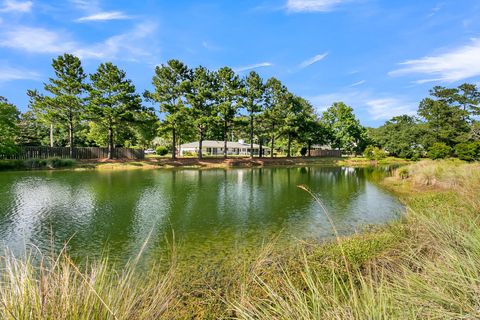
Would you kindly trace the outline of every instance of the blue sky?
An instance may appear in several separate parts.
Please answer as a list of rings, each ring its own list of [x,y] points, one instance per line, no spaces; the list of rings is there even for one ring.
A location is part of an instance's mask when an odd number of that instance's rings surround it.
[[[149,88],[154,67],[172,58],[180,59],[192,67],[202,65],[214,69],[227,65],[244,75],[254,68],[265,78],[276,76],[293,92],[308,99],[321,111],[335,101],[343,101],[352,106],[363,125],[377,126],[395,115],[415,112],[420,99],[426,96],[433,85],[455,86],[464,82],[479,83],[480,74],[480,1],[472,0],[318,0],[212,1],[130,1],[82,0],[50,1],[0,0],[0,94],[23,110],[27,109],[28,100],[25,94],[27,89],[42,88],[42,83],[52,76],[51,59],[67,51],[81,57],[86,72],[94,72],[100,62],[111,61],[123,68],[134,82],[139,93]]]

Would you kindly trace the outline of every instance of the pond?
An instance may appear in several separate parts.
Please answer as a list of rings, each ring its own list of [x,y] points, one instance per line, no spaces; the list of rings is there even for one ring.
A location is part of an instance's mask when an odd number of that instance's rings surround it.
[[[378,187],[372,179],[385,174],[383,169],[324,167],[311,167],[195,170],[191,169],[107,171],[41,171],[0,173],[0,245],[18,254],[29,248],[37,248],[46,252],[67,242],[69,253],[76,258],[94,257],[107,253],[111,259],[126,260],[137,254],[148,238],[147,252],[161,251],[175,241],[186,255],[211,255],[250,246],[256,247],[275,235],[287,241],[300,239],[317,241],[332,237],[332,230],[322,209],[308,193],[297,187],[304,184],[325,203],[340,234],[351,234],[369,225],[386,223],[398,217],[404,208],[395,197]]]

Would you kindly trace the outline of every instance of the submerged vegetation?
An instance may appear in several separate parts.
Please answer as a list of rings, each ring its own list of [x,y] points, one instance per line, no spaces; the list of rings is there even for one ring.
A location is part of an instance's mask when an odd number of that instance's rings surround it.
[[[139,269],[135,260],[124,267],[114,268],[105,259],[78,266],[63,252],[57,257],[16,259],[8,253],[1,260],[2,271],[0,286],[0,314],[3,319],[44,318],[66,319],[71,318],[135,319],[182,318],[297,319],[472,319],[480,317],[480,279],[480,238],[478,216],[480,209],[480,164],[449,160],[431,161],[424,160],[397,169],[394,175],[380,183],[399,194],[407,206],[407,212],[400,221],[359,234],[325,243],[300,243],[281,249],[273,242],[264,246],[244,261],[238,257],[228,257],[222,264],[192,266],[172,256],[168,263]]]

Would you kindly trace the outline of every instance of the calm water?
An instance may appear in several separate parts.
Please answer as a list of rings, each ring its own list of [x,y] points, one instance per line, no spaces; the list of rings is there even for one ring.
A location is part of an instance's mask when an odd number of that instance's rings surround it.
[[[265,239],[280,234],[283,239],[322,239],[332,236],[331,229],[321,209],[306,192],[299,189],[296,185],[304,184],[323,199],[339,231],[344,234],[352,233],[367,225],[385,223],[397,217],[403,209],[397,200],[371,182],[372,176],[378,175],[378,171],[367,169],[311,167],[285,168],[190,170],[72,171],[0,172],[0,245],[20,253],[33,244],[43,250],[51,250],[53,242],[57,247],[69,240],[69,252],[76,257],[96,256],[106,252],[115,259],[126,259],[136,253],[151,233],[147,251],[162,249],[173,235],[185,252],[211,254],[247,246],[258,246]]]

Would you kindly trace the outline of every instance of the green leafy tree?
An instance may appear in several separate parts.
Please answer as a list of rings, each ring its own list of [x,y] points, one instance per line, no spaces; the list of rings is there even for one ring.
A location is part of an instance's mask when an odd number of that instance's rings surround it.
[[[280,81],[273,77],[268,79],[266,83],[266,95],[264,115],[263,117],[268,123],[270,135],[271,153],[271,157],[274,157],[275,139],[277,130],[279,126],[281,126],[285,115],[288,93],[288,91],[286,87],[282,85]]]
[[[240,106],[239,102],[242,96],[243,83],[240,79],[230,67],[224,67],[215,72],[216,86],[217,90],[215,92],[215,104],[218,116],[222,124],[222,132],[224,144],[224,157],[227,158],[227,148],[228,134]]]
[[[299,129],[299,141],[307,145],[305,149],[306,149],[306,155],[311,156],[311,149],[313,144],[323,144],[327,143],[327,134],[326,130],[322,124],[318,120],[316,115],[312,111],[312,114],[308,115],[302,119]]]
[[[141,98],[135,91],[135,87],[129,79],[126,79],[126,73],[113,64],[109,62],[100,64],[96,72],[90,76],[92,82],[89,94],[89,114],[92,119],[108,130],[108,158],[113,159],[114,139],[116,131],[122,124],[134,121],[136,115],[144,110],[141,104]]]
[[[480,141],[480,121],[473,121],[470,127],[469,138],[470,140],[479,141]]]
[[[262,78],[255,71],[251,71],[245,80],[245,107],[249,115],[249,128],[250,134],[249,136],[251,148],[250,149],[250,157],[253,158],[253,144],[255,128],[255,117],[258,113],[262,111],[262,107],[265,95],[265,87]]]
[[[435,100],[427,97],[426,99],[422,100],[419,107],[418,114],[425,119],[426,126],[432,142],[443,142],[451,147],[460,142],[466,139],[469,131],[469,126],[466,120],[468,114],[463,110],[456,106],[449,105],[448,101],[442,100]]]
[[[425,132],[424,127],[416,117],[407,115],[402,115],[400,116],[395,116],[380,127],[375,129],[369,129],[368,136],[372,139],[373,143],[383,148],[393,156],[396,156],[406,158],[418,157],[424,151],[424,141]]]
[[[154,139],[157,135],[158,129],[160,125],[159,120],[153,109],[146,109],[141,112],[134,113],[135,122],[130,126],[135,138],[136,145],[144,148],[151,147]]]
[[[264,146],[270,136],[270,128],[267,117],[265,113],[266,112],[260,112],[256,117],[255,134],[257,138],[259,146],[259,158],[262,158],[265,153],[264,150]]]
[[[182,121],[187,113],[184,99],[187,92],[190,72],[187,66],[181,61],[172,59],[161,65],[156,67],[155,74],[152,79],[152,83],[154,87],[154,91],[145,91],[144,97],[148,100],[158,103],[160,107],[160,112],[165,113],[166,116],[163,122],[164,127],[171,131],[172,147],[172,158],[176,159],[176,154],[177,132],[180,128]]]
[[[476,85],[467,83],[465,83],[456,88],[447,88],[440,86],[436,86],[429,91],[434,100],[438,100],[444,102],[450,106],[458,108],[463,111],[463,116],[466,121],[470,115],[480,115],[480,110],[479,106],[480,100],[480,93]]]
[[[9,155],[13,154],[17,151],[15,142],[18,132],[17,122],[20,113],[16,107],[16,106],[8,102],[6,98],[0,96],[0,155]]]
[[[29,91],[30,98],[36,100],[32,105],[34,111],[43,114],[44,118],[56,122],[59,126],[66,127],[68,131],[68,144],[70,148],[70,156],[73,157],[75,127],[80,121],[85,111],[85,101],[84,96],[88,87],[84,81],[87,75],[85,74],[79,58],[70,54],[64,54],[53,60],[52,64],[55,74],[55,78],[50,78],[49,83],[44,85],[44,89],[51,95],[43,96],[35,91]]]
[[[198,134],[199,146],[198,158],[202,160],[202,152],[203,142],[208,126],[215,121],[214,104],[214,95],[213,91],[214,87],[214,76],[207,68],[200,66],[194,69],[191,78],[188,88],[187,100],[191,107],[191,117]]]
[[[476,85],[472,84],[464,83],[458,87],[458,97],[457,99],[461,107],[465,112],[469,112],[471,115],[478,116],[480,115],[480,106],[479,108],[480,100],[480,93]]]
[[[334,148],[339,148],[350,153],[361,153],[366,146],[367,138],[366,130],[354,116],[353,109],[342,102],[336,102],[323,113],[322,122],[329,132],[331,144]]]
[[[442,159],[446,158],[450,156],[452,152],[452,148],[446,144],[442,142],[437,142],[428,148],[428,157],[435,160],[436,159]]]
[[[293,95],[289,93],[286,97],[287,101],[286,107],[284,111],[284,119],[281,124],[280,129],[281,133],[286,136],[287,140],[287,158],[291,157],[291,152],[292,140],[295,138],[299,138],[301,134],[300,131],[302,129],[302,125],[313,113],[313,108],[308,101],[302,98]]]
[[[47,135],[48,130],[43,122],[38,120],[33,111],[28,111],[21,114],[18,121],[18,126],[19,132],[17,136],[16,143],[23,146],[41,146],[43,142],[47,139]]]
[[[473,142],[469,142],[457,144],[455,147],[455,153],[458,157],[459,159],[467,161],[471,161],[480,160],[480,141],[475,141]]]
[[[365,148],[364,153],[363,153],[366,158],[370,160],[375,160],[377,161],[385,158],[386,156],[386,152],[383,150],[377,147],[370,145]]]

